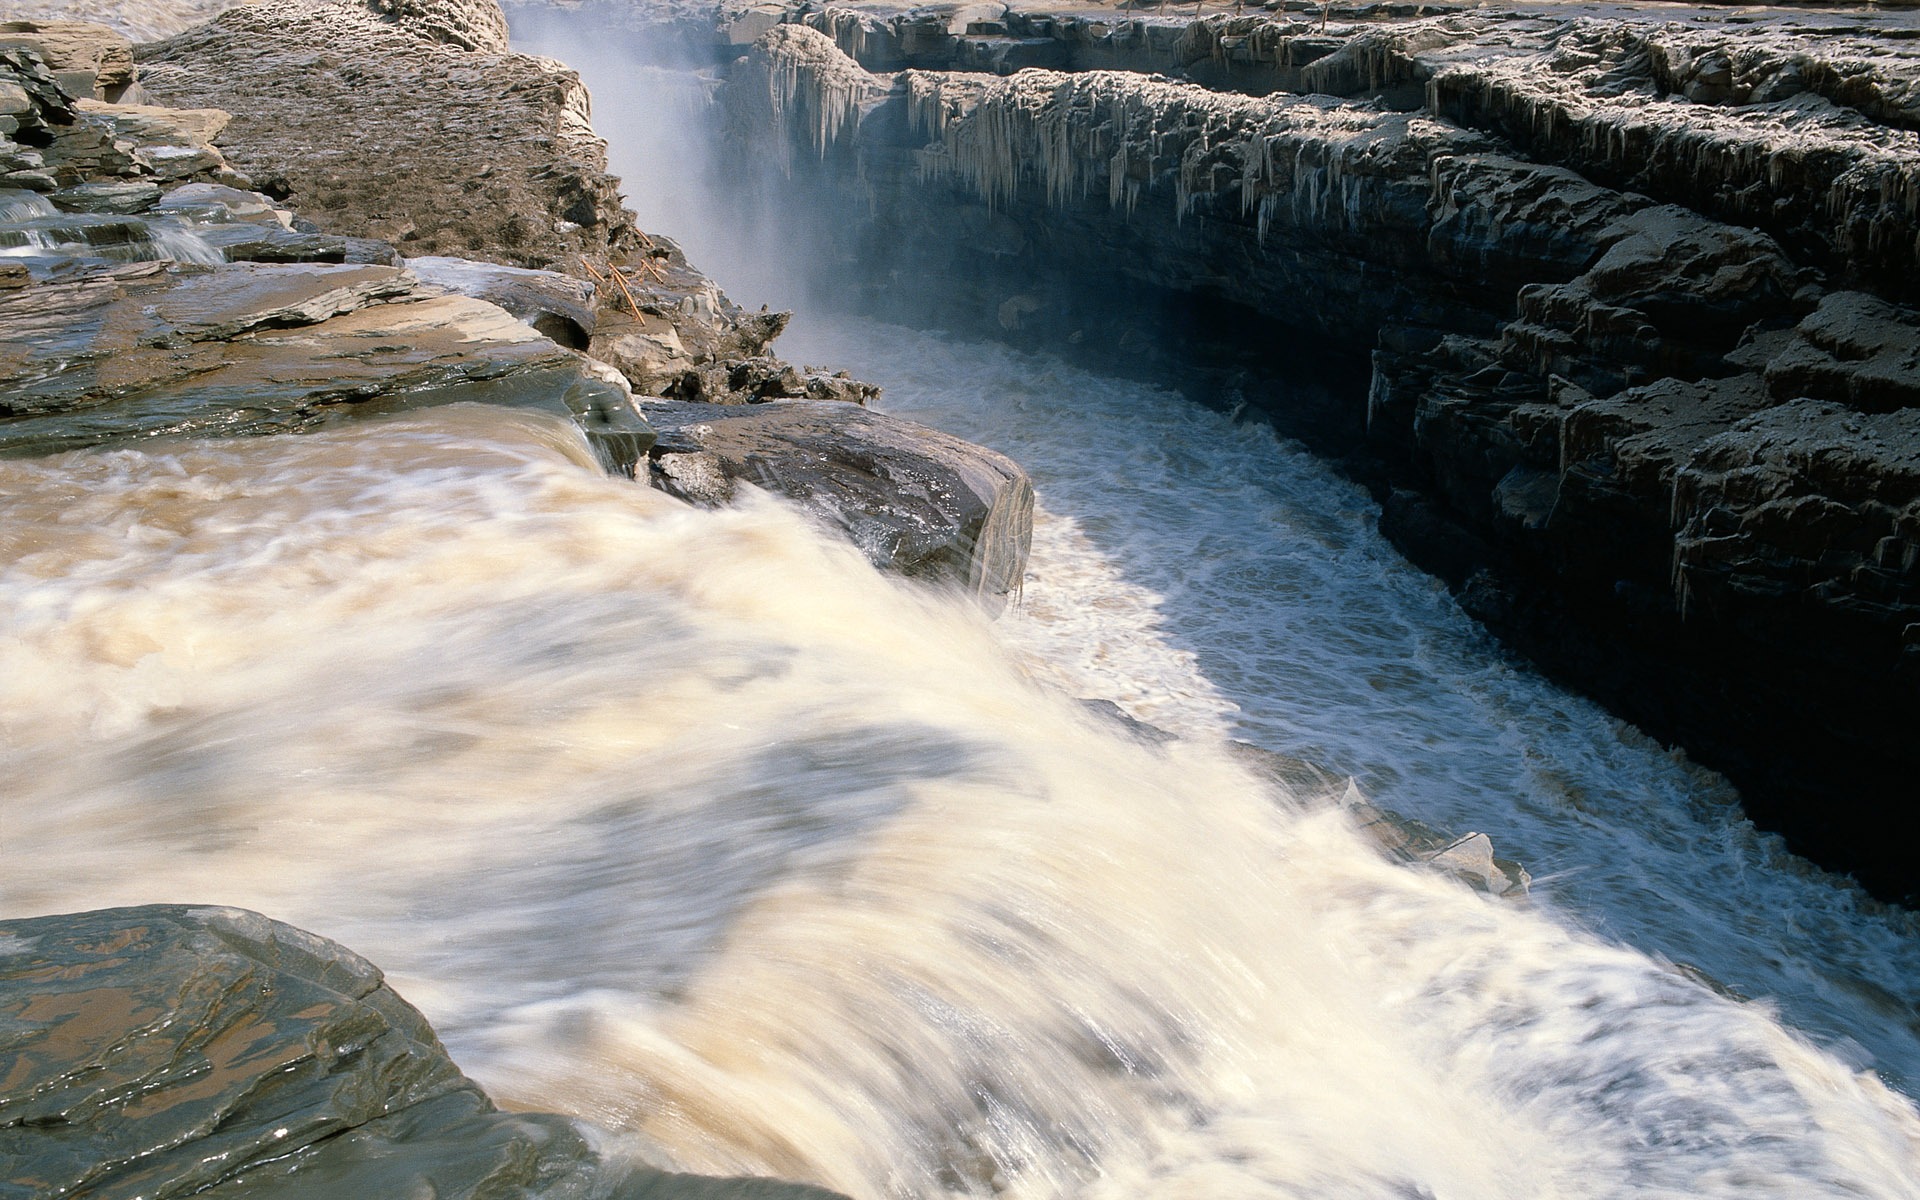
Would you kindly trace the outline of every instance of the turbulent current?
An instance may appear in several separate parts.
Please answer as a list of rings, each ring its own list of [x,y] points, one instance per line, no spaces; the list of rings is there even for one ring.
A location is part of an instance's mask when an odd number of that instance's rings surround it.
[[[1155,389],[988,346],[859,322],[801,324],[785,348],[885,384],[887,408],[1006,449],[1034,472],[1041,508],[1025,601],[1001,620],[873,571],[856,552],[764,496],[712,513],[600,473],[575,430],[545,417],[463,406],[300,437],[170,444],[0,462],[0,914],[162,901],[242,904],[337,939],[372,958],[433,1021],[459,1062],[504,1101],[578,1114],[663,1166],[808,1179],[860,1197],[1197,1198],[1895,1197],[1920,1195],[1920,1116],[1906,1093],[1920,1075],[1915,930],[1751,832],[1724,783],[1511,664],[1374,533],[1366,497],[1257,425],[1237,424]],[[1232,736],[1352,774],[1377,802],[1454,830],[1483,829],[1536,876],[1531,898],[1495,901],[1438,872],[1390,863],[1339,809],[1250,775],[1223,743]],[[1078,703],[1104,697],[1181,738],[1154,744]]]
[[[1581,932],[1559,905],[1627,872],[1683,910],[1761,986],[1836,969],[1769,963],[1782,924],[1812,920],[1898,981],[1912,951],[1871,914],[1844,915],[1845,894],[1754,855],[1729,868],[1666,843],[1738,840],[1711,782],[1493,659],[1433,590],[1370,540],[1359,500],[1282,445],[1139,388],[999,351],[867,327],[844,347],[865,368],[894,353],[900,396],[959,371],[970,381],[943,401],[1032,445],[1045,514],[1026,605],[1000,622],[872,572],[859,556],[770,499],[707,513],[602,474],[569,426],[499,410],[458,408],[310,436],[148,447],[1,463],[0,762],[8,782],[3,910],[17,914],[150,901],[239,903],[343,940],[377,960],[496,1094],[622,1129],[656,1162],[811,1179],[857,1195],[1414,1197],[1913,1195],[1920,1118],[1872,1073],[1793,1032],[1766,1002],[1737,1003],[1645,953]],[[1339,814],[1247,776],[1216,743],[1231,728],[1314,749],[1431,814],[1460,811],[1554,860],[1532,903],[1495,902],[1443,876],[1388,863]],[[1054,484],[1056,406],[1113,459]],[[1073,700],[1102,693],[1188,737],[1156,748]],[[1910,1035],[1842,997],[1816,1018],[1904,1048]],[[1693,786],[1708,812],[1629,821],[1630,801]],[[1284,520],[1274,551],[1237,564],[1212,542]],[[1713,908],[1691,908],[1695,870],[1755,875]],[[1104,511],[1089,506],[1101,479],[1134,481]],[[1190,512],[1125,514],[1152,492]]]

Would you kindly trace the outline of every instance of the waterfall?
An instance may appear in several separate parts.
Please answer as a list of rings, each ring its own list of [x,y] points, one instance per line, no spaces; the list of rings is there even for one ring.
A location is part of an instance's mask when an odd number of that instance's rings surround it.
[[[379,963],[472,1074],[503,1100],[576,1114],[604,1128],[610,1150],[685,1170],[771,1173],[880,1197],[1138,1198],[1916,1197],[1920,1111],[1883,1079],[1915,1079],[1915,927],[1791,861],[1742,820],[1724,783],[1505,660],[1430,581],[1389,553],[1366,495],[1271,434],[1152,387],[993,347],[803,313],[786,352],[853,368],[888,386],[886,403],[1027,461],[1041,496],[1028,596],[1002,622],[890,576],[768,495],[707,512],[602,473],[575,427],[541,414],[459,405],[286,438],[166,442],[0,462],[0,776],[8,780],[0,914],[157,902],[241,904],[343,941]],[[912,91],[915,120],[946,122],[953,157],[990,196],[1022,169],[1041,171],[1057,204],[1140,162],[1177,163],[1197,143],[1240,162],[1239,196],[1267,221],[1293,204],[1343,204],[1384,118],[1350,111],[1351,157],[1306,162],[1284,128],[1227,122],[1135,129],[1124,90],[1093,80],[1064,118],[1036,124],[1011,83],[991,96]],[[1391,862],[1339,806],[1276,781],[1234,738],[1319,762],[1424,820],[1488,832],[1540,879],[1531,898],[1492,899],[1441,873]],[[861,98],[815,104],[798,73],[766,94],[827,149]],[[1096,696],[1180,736],[1159,741],[1090,710]]]
[[[116,261],[174,261],[215,266],[226,261],[225,255],[187,223],[175,217],[105,216],[61,213],[36,196],[37,202],[16,202],[0,210],[0,214],[18,212],[13,216],[0,215],[0,253],[41,254],[67,258],[92,258]]]
[[[866,1196],[1120,1196],[1180,1189],[1278,1196],[1908,1195],[1920,1124],[1907,1101],[1783,1028],[1766,1006],[1737,1004],[1655,959],[1384,859],[1344,818],[1249,775],[1210,738],[1147,745],[1036,681],[1045,664],[1008,649],[979,613],[889,579],[770,499],[705,513],[599,473],[578,434],[557,419],[461,407],[303,437],[184,444],[0,463],[8,555],[0,581],[0,761],[13,789],[4,906],[9,913],[182,899],[255,907],[372,951],[490,1090],[625,1130],[636,1151],[683,1168],[782,1173]]]
[[[31,220],[36,218],[56,215],[58,210],[44,197],[36,193],[15,189],[0,188],[0,224],[9,224]]]

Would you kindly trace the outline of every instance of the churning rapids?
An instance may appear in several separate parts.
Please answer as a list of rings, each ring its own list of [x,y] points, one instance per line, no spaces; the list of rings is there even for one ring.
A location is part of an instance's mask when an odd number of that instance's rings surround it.
[[[809,1179],[858,1196],[1460,1198],[1920,1196],[1920,1114],[1898,1090],[1920,1079],[1920,936],[1750,832],[1723,784],[1502,659],[1437,589],[1378,540],[1364,496],[1282,442],[1151,388],[1005,350],[859,322],[801,324],[785,348],[887,385],[887,407],[1008,450],[1034,473],[1042,505],[1026,602],[999,622],[893,579],[771,499],[706,513],[601,473],[571,426],[501,409],[453,408],[297,438],[174,444],[0,463],[0,772],[6,780],[0,910],[11,915],[159,901],[241,904],[338,939],[378,961],[496,1096],[589,1117],[663,1165]],[[1341,815],[1251,777],[1220,745],[1230,735],[1351,772],[1383,804],[1457,830],[1484,829],[1536,875],[1532,900],[1506,903],[1383,858]],[[1184,737],[1151,746],[1076,703],[1104,696]],[[1684,960],[1752,1001],[1723,996],[1666,960]]]

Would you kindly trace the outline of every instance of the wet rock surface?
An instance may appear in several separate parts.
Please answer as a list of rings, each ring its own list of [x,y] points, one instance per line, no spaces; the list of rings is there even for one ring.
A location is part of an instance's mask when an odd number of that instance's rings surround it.
[[[744,483],[790,498],[844,532],[876,566],[960,588],[996,611],[1019,591],[1030,543],[1033,496],[1028,476],[1007,457],[943,433],[839,401],[791,400],[737,407],[661,400],[644,404],[645,415],[659,435],[649,452],[650,481],[658,488],[700,505],[726,504]]]
[[[861,304],[1108,361],[1169,328],[1183,306],[1241,313],[1241,397],[1294,392],[1263,348],[1369,378],[1348,396],[1349,416],[1307,430],[1389,499],[1383,525],[1413,557],[1446,575],[1470,610],[1546,668],[1735,778],[1757,819],[1824,864],[1857,873],[1884,896],[1920,894],[1911,862],[1880,839],[1880,801],[1920,773],[1920,745],[1901,729],[1920,704],[1911,630],[1920,627],[1920,556],[1906,522],[1905,463],[1919,329],[1910,259],[1920,240],[1920,68],[1909,14],[1775,9],[1294,5],[1210,15],[1037,3],[979,6],[604,3],[599,12],[721,62],[730,128],[751,130],[736,164],[784,163],[793,188],[832,215],[790,237],[864,274]]]
[[[71,96],[34,44],[20,43],[0,65],[16,81],[8,141],[26,168],[0,200],[0,454],[37,455],[152,438],[296,433],[344,420],[462,401],[537,408],[572,417],[610,470],[633,476],[655,435],[634,407],[633,392],[734,405],[800,397],[856,409],[879,390],[829,370],[793,367],[768,351],[788,314],[740,310],[669,241],[640,232],[618,202],[578,79],[551,62],[504,52],[505,20],[492,0],[271,0],[135,54],[103,26],[61,27],[61,54],[124,66],[113,87],[182,92],[203,84],[248,115],[236,124],[225,108],[114,104]],[[753,444],[751,473],[831,514],[884,567],[960,584],[998,604],[1019,586],[1032,496],[1017,466],[963,443],[865,412],[821,415]],[[463,224],[444,194],[368,170],[363,133],[404,161],[447,172],[476,206],[505,200],[489,220],[537,219],[556,239],[529,244],[486,224]],[[338,89],[358,87],[325,52],[352,46],[375,83],[355,93],[364,108],[324,111]],[[392,242],[351,232],[372,224],[410,249],[452,241],[476,259],[434,253],[403,260]],[[437,122],[416,155],[397,141],[419,124],[422,88]],[[266,174],[268,193],[228,166],[216,138]],[[778,461],[782,455],[838,458],[838,479]],[[552,135],[500,140],[513,119]],[[324,180],[364,183],[368,191],[334,194]],[[443,223],[428,240],[408,214]],[[206,171],[176,169],[204,150]],[[575,211],[588,181],[592,213]]]
[[[724,1180],[672,1174],[600,1153],[583,1128],[555,1114],[501,1112],[451,1061],[423,1017],[386,985],[378,968],[340,945],[245,910],[215,907],[149,906],[0,922],[0,1161],[7,1163],[0,1194],[9,1197],[307,1197],[432,1195],[444,1199],[571,1197],[829,1200],[830,1192],[765,1180]]]
[[[553,311],[546,331],[620,369],[640,393],[726,402],[761,397],[730,382],[741,362],[769,356],[785,315],[748,313],[732,303],[667,240],[639,231],[607,169],[606,146],[591,128],[589,99],[577,76],[561,64],[508,50],[505,19],[494,0],[272,0],[234,8],[174,37],[138,48],[141,86],[170,106],[216,108],[236,115],[221,144],[256,186],[312,224],[307,233],[385,241],[409,258],[456,257],[570,275],[587,285],[585,311]],[[531,304],[525,289],[495,289],[516,313]],[[275,257],[271,246],[248,251],[252,257]],[[348,261],[373,261],[350,247]]]
[[[427,287],[406,271],[384,266],[231,264],[215,267],[144,263],[94,270],[34,287],[0,292],[0,454],[40,454],[155,436],[231,436],[305,431],[337,420],[465,401],[538,408],[579,420],[609,468],[630,474],[651,436],[619,375],[559,345],[496,306]]]

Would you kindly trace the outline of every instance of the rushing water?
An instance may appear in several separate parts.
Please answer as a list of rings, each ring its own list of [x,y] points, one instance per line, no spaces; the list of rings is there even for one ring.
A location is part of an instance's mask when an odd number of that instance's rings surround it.
[[[6,523],[0,718],[8,789],[6,912],[163,900],[242,903],[340,938],[377,958],[496,1092],[633,1131],[656,1158],[689,1168],[780,1172],[871,1196],[1001,1191],[1020,1196],[1911,1195],[1920,1124],[1908,1101],[1785,1029],[1766,1005],[1734,1003],[1634,950],[1605,944],[1551,917],[1382,860],[1342,818],[1256,784],[1203,737],[1155,749],[1090,716],[1047,679],[1127,678],[1145,694],[1186,678],[1161,718],[1193,729],[1227,717],[1175,644],[1126,618],[1151,599],[1065,518],[1047,521],[1032,604],[1002,633],[966,606],[874,575],[856,554],[769,500],[708,514],[598,473],[576,433],[554,421],[486,409],[455,409],[305,437],[159,446],[0,464]],[[1116,652],[1053,657],[1018,642],[1075,645],[1110,591]]]
[[[1042,508],[1026,602],[1000,621],[871,571],[859,555],[771,499],[706,513],[600,473],[576,431],[547,417],[462,406],[296,438],[149,445],[0,463],[0,904],[7,915],[150,901],[240,903],[339,939],[377,960],[496,1095],[595,1119],[665,1165],[813,1179],[859,1196],[1438,1198],[1920,1196],[1920,1114],[1874,1071],[1914,1079],[1916,941],[1908,927],[1752,835],[1722,783],[1503,660],[1430,582],[1379,542],[1365,498],[1274,437],[1150,388],[991,347],[862,323],[801,322],[787,352],[854,368],[889,387],[886,405],[1005,448],[1034,470]],[[1250,777],[1218,743],[1228,733],[1351,772],[1382,802],[1455,829],[1484,828],[1539,879],[1531,901],[1495,902],[1441,875],[1388,863],[1342,816]],[[1184,737],[1155,746],[1086,711],[1074,697],[1104,696]],[[1753,1001],[1722,996],[1660,956],[1688,960]]]

